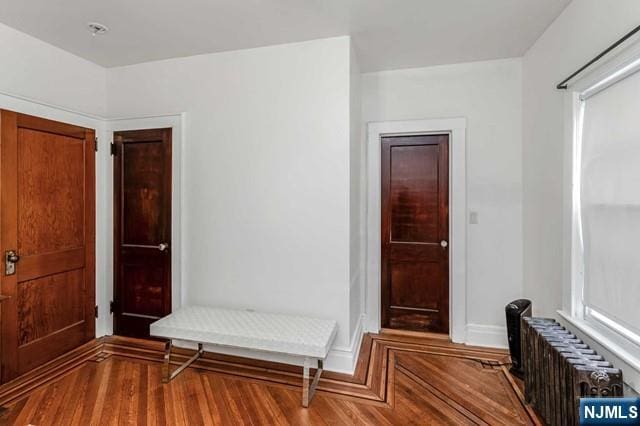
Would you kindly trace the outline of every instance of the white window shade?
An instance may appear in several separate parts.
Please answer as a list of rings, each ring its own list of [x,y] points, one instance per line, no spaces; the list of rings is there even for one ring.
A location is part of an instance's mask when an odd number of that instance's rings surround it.
[[[580,187],[580,210],[584,256],[584,279],[583,302],[586,307],[594,309],[635,333],[640,335],[640,73],[635,73],[587,99],[584,106]]]

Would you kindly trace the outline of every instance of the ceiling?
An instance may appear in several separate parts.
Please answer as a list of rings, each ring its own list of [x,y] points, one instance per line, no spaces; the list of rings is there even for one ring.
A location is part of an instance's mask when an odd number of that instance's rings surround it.
[[[522,56],[571,0],[106,0],[0,0],[0,22],[101,65],[110,67],[168,58],[270,45],[350,34],[353,38],[362,70],[369,71],[414,67]],[[87,22],[97,21],[111,28],[107,35],[92,37],[87,29]]]

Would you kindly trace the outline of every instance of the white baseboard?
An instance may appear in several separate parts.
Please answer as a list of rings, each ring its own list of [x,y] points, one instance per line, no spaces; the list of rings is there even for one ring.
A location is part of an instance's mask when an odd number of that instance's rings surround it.
[[[484,347],[499,348],[504,349],[508,348],[508,341],[506,327],[502,326],[475,324],[468,324],[461,328],[461,332],[456,336],[450,335],[452,342]],[[367,320],[365,317],[364,322],[366,327],[365,332],[376,333],[381,332],[376,327],[375,321]]]
[[[330,350],[325,363],[325,370],[330,371],[348,374],[353,374],[355,370],[364,333],[364,328],[365,316],[363,313],[359,318],[351,338],[351,345],[348,347],[335,347]]]
[[[498,348],[508,348],[508,340],[506,327],[502,326],[475,324],[467,324],[466,329],[466,336],[465,343],[469,345]]]

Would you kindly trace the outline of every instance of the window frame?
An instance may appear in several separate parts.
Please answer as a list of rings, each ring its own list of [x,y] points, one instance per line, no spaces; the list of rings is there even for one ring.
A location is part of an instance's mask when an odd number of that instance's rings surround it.
[[[640,72],[640,40],[636,40],[633,44],[618,50],[613,58],[571,85],[565,99],[565,103],[568,119],[565,131],[570,142],[566,144],[565,155],[565,194],[570,194],[565,198],[565,230],[565,255],[569,260],[565,265],[564,275],[570,284],[568,290],[563,295],[563,310],[559,312],[560,316],[579,328],[605,346],[617,352],[624,351],[623,357],[630,363],[640,367],[640,336],[615,321],[585,305],[583,301],[584,281],[584,256],[581,217],[580,181],[581,177],[582,139],[585,104],[588,98],[608,88],[627,77]]]

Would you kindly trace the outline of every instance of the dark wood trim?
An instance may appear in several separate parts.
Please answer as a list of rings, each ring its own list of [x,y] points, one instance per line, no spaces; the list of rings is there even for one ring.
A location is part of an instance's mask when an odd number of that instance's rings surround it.
[[[17,121],[18,128],[23,128],[51,133],[83,140],[88,144],[90,144],[90,149],[95,151],[95,138],[87,139],[87,132],[94,132],[93,130],[89,130],[82,127],[42,118],[25,114],[18,114]]]
[[[96,187],[95,164],[95,130],[91,129],[84,129],[85,171],[85,207],[84,216],[85,224],[84,228],[85,236],[85,265],[84,272],[85,290],[87,294],[85,298],[85,318],[90,318],[85,329],[85,340],[95,339],[95,314],[91,315],[95,310],[96,302],[95,294],[96,288],[96,272],[95,268],[96,242],[96,196],[95,191]]]
[[[163,139],[168,136],[170,140],[172,136],[172,128],[159,128],[157,129],[127,130],[128,131],[116,131],[115,133],[117,136],[119,143],[135,142],[138,143],[147,141],[150,142],[154,142]]]
[[[450,134],[439,136],[440,170],[439,168],[440,198],[439,220],[440,222],[440,239],[448,242],[446,261],[443,262],[442,266],[444,270],[443,274],[446,276],[446,287],[442,289],[446,293],[446,297],[442,297],[441,311],[440,316],[446,330],[447,336],[450,332],[450,314],[451,296],[450,287],[451,281],[449,265],[453,244],[450,234],[449,197],[449,152]]]
[[[34,390],[41,386],[54,381],[62,377],[80,367],[87,361],[103,352],[103,341],[100,339],[95,339],[79,347],[15,379],[0,386],[0,406],[6,406],[24,397]]]
[[[380,301],[381,319],[381,326],[389,328],[390,318],[388,307],[390,298],[389,287],[387,283],[390,272],[387,260],[390,254],[390,249],[386,232],[390,233],[391,224],[390,209],[387,207],[388,201],[384,195],[390,193],[391,168],[383,166],[390,163],[391,159],[391,151],[384,143],[384,138],[380,138],[381,162],[381,177],[380,198],[381,196],[380,213],[381,217],[380,260],[381,276],[380,274],[381,297]]]
[[[0,231],[0,255],[4,255],[7,250],[14,250],[17,246],[17,227],[16,227],[18,211],[17,200],[17,174],[5,166],[0,171],[0,188],[15,188],[10,191],[4,189],[0,191],[1,198],[0,203]],[[18,160],[17,125],[18,114],[12,111],[0,110],[0,156],[0,168],[4,164],[16,164]],[[18,361],[17,346],[13,343],[18,340],[17,333],[17,327],[8,327],[6,331],[2,332],[0,338],[2,342],[0,355],[7,362],[1,362],[1,369],[0,382],[4,381],[9,377],[15,377],[18,370]],[[4,264],[2,264],[0,274],[0,294],[12,298],[16,297],[15,291],[17,280],[17,274],[9,276],[4,276]],[[17,315],[17,307],[15,303],[6,303],[2,308],[0,323],[4,323]]]
[[[113,258],[112,271],[112,299],[111,303],[112,323],[112,328],[115,333],[117,325],[117,314],[121,309],[120,305],[118,285],[119,279],[119,272],[121,245],[121,231],[120,220],[122,205],[122,196],[120,192],[122,177],[122,142],[123,136],[118,132],[114,132],[113,137],[113,145],[112,152],[114,152],[113,161],[113,189],[113,198],[112,215],[113,235],[112,254]]]

